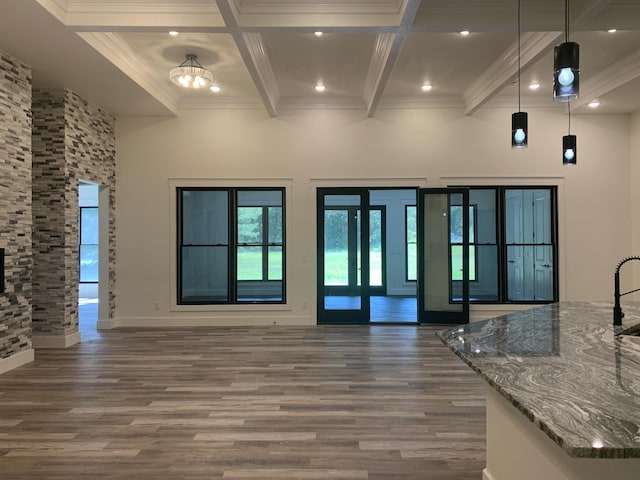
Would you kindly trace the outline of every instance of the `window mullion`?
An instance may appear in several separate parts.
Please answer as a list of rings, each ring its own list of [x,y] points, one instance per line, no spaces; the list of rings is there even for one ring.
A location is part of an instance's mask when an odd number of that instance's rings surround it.
[[[262,276],[262,281],[268,281],[269,261],[269,239],[268,235],[269,229],[269,206],[263,206],[262,209]]]
[[[228,228],[229,239],[228,240],[230,247],[228,253],[228,289],[229,303],[237,303],[237,269],[238,247],[238,228],[237,199],[238,189],[229,188],[228,191],[229,204],[228,208],[229,212],[229,226],[233,228]]]
[[[508,287],[507,282],[507,261],[506,228],[504,219],[505,215],[504,207],[505,205],[504,198],[505,192],[504,188],[497,188],[495,193],[497,206],[495,214],[496,214],[496,232],[499,248],[498,263],[499,261],[499,303],[506,303]]]

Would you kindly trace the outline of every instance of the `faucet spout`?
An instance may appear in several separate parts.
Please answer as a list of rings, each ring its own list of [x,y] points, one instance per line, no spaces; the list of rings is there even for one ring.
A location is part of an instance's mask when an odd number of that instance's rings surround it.
[[[616,268],[614,276],[614,297],[613,320],[613,325],[618,326],[622,325],[622,321],[624,314],[621,308],[620,301],[620,297],[640,290],[640,289],[632,290],[624,293],[620,293],[620,280],[619,275],[621,267],[626,263],[632,260],[636,260],[640,261],[640,256],[631,256],[626,258],[619,262]]]

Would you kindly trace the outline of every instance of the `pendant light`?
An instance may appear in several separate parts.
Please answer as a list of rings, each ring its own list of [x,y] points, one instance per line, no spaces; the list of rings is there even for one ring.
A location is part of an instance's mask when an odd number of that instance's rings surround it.
[[[578,98],[579,92],[579,44],[574,42],[569,42],[569,19],[570,15],[569,4],[569,0],[565,0],[565,42],[559,45],[554,48],[554,81],[553,86],[554,100],[564,102],[568,102]]]
[[[517,39],[517,44],[518,50],[517,54],[518,58],[518,112],[512,114],[511,145],[513,149],[522,149],[528,147],[528,113],[521,111],[521,26],[521,17],[520,13],[521,7],[521,1],[518,0]]]
[[[577,138],[575,135],[571,135],[571,118],[570,103],[567,103],[568,107],[569,126],[568,131],[568,135],[563,136],[563,165],[570,166],[575,166],[577,163]]]

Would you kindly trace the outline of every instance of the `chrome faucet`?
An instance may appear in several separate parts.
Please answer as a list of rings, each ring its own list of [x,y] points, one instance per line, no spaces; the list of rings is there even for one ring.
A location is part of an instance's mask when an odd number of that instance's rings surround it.
[[[621,294],[620,291],[620,282],[619,273],[622,266],[626,263],[632,260],[640,260],[640,256],[631,256],[626,258],[619,262],[616,268],[614,276],[614,297],[613,320],[613,325],[618,326],[622,325],[622,319],[624,316],[620,304],[620,297],[635,292],[640,291],[640,288],[629,291]]]

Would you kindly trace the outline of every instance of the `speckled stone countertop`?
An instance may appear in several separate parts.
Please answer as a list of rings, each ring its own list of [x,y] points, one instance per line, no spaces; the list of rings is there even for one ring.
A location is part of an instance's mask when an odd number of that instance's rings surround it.
[[[598,303],[560,302],[442,331],[437,334],[447,346],[571,456],[590,458],[640,458],[640,337],[618,335],[621,331],[640,324],[640,305],[621,305],[625,315],[622,328],[612,326],[612,304]]]

